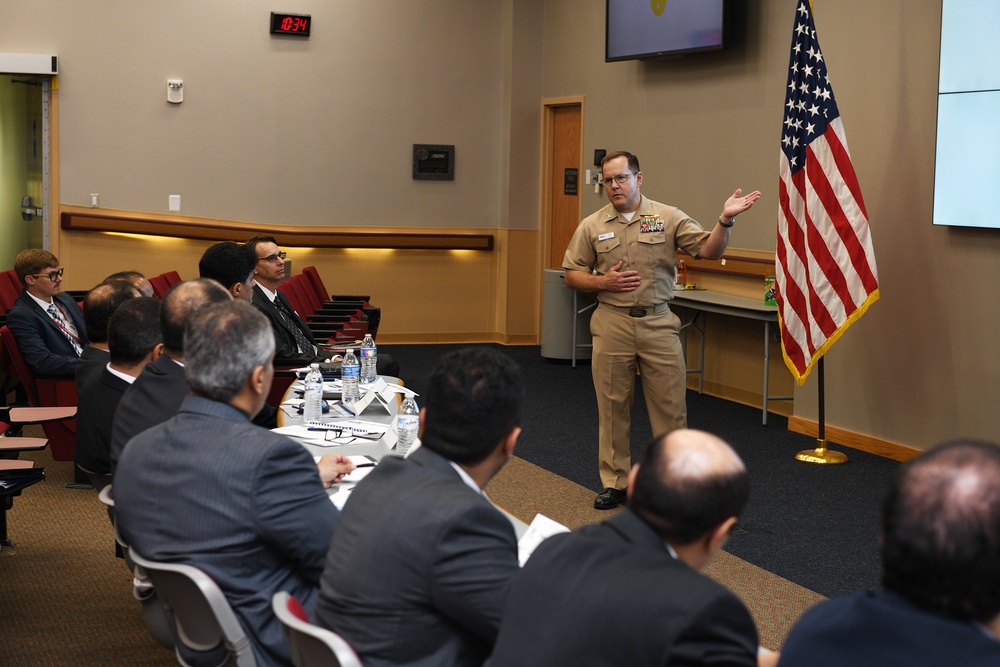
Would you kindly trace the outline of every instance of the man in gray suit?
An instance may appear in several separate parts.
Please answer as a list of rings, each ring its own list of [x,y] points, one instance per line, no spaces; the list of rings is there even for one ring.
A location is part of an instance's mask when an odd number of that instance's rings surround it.
[[[120,458],[114,483],[117,524],[124,540],[146,559],[189,564],[204,570],[222,589],[251,640],[258,665],[288,664],[289,658],[279,623],[271,611],[271,598],[276,591],[290,591],[309,609],[314,606],[319,579],[338,513],[323,489],[354,468],[346,456],[334,455],[333,465],[317,465],[302,444],[253,425],[250,420],[263,406],[273,375],[274,341],[269,322],[248,303],[228,301],[197,311],[184,329],[185,375],[194,394],[185,398],[178,415],[130,440]],[[185,653],[186,661],[199,663],[208,656]]]
[[[483,664],[495,639],[510,583],[518,568],[516,539],[512,525],[483,494],[481,490],[510,457],[521,430],[519,426],[523,392],[519,369],[510,359],[493,350],[467,349],[445,355],[432,372],[421,413],[422,445],[407,458],[387,457],[355,488],[341,515],[325,566],[316,611],[316,622],[339,633],[358,651],[366,667],[390,665],[462,666]]]

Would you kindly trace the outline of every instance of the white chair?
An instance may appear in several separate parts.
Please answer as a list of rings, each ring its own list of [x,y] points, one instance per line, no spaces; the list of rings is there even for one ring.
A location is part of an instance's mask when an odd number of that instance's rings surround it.
[[[174,621],[177,641],[194,652],[208,652],[224,647],[229,656],[222,665],[244,667],[257,667],[250,641],[220,588],[206,573],[194,566],[150,561],[137,554],[134,548],[129,547],[129,553],[132,560],[152,581],[158,597],[172,615]],[[176,654],[180,665],[187,665],[178,644]]]
[[[133,596],[141,603],[144,623],[155,641],[169,650],[174,651],[176,647],[174,639],[173,620],[160,600],[144,572],[138,568],[131,557],[131,553],[120,534],[115,521],[114,512],[115,502],[113,496],[113,486],[109,484],[101,489],[98,496],[100,501],[108,507],[109,517],[113,526],[115,539],[124,556],[125,563],[134,576]]]
[[[353,648],[339,635],[331,631],[311,624],[304,608],[298,600],[285,591],[276,592],[272,599],[272,607],[281,624],[293,665],[297,667],[362,667],[362,663]]]

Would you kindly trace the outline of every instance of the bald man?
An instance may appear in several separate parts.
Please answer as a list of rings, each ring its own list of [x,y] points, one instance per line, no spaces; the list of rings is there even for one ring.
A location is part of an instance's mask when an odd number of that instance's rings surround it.
[[[863,591],[846,598],[831,599],[808,611],[790,633],[780,662],[784,666],[830,667],[834,666],[873,667],[900,665],[984,667],[1000,665],[1000,445],[961,439],[941,445],[916,458],[902,468],[891,487],[883,509],[882,557],[884,591]]]
[[[725,442],[706,432],[681,429],[653,441],[628,476],[629,507],[602,524],[549,538],[537,548],[512,586],[494,653],[486,664],[491,667],[545,665],[627,665],[634,667],[661,665],[716,665],[739,666],[774,665],[776,655],[758,656],[757,631],[748,610],[731,591],[698,572],[721,550],[749,497],[749,478],[742,460]]]

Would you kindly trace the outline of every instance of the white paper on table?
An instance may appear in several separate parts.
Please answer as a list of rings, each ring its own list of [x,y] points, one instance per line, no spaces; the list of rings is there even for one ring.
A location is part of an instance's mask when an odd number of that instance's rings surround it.
[[[374,468],[378,461],[369,456],[361,455],[351,455],[347,457],[357,466],[365,466],[354,468],[356,469],[342,478],[338,484],[354,484],[358,482],[370,473]],[[314,460],[318,463],[321,460],[322,456],[314,456]]]
[[[327,441],[324,431],[310,431],[306,425],[291,425],[272,429],[273,432],[299,440],[306,441],[308,444],[318,446],[335,446],[343,443],[336,442],[332,439]]]
[[[337,485],[337,490],[329,496],[331,501],[337,508],[342,510],[351,492],[356,484],[373,470],[375,466],[368,466],[361,468],[357,468],[351,473],[343,478]],[[373,458],[363,455],[352,455],[348,457],[355,465],[377,463]],[[314,455],[314,459],[318,462],[322,457]]]
[[[353,418],[356,414],[344,405],[342,401],[337,401],[333,402],[328,402],[328,417],[332,419]]]
[[[397,384],[387,385],[389,390],[396,394],[402,394],[406,396],[413,397],[419,396],[419,394],[411,389],[405,386]]]
[[[315,424],[319,427],[350,432],[359,437],[366,436],[370,436],[368,439],[376,440],[375,435],[382,437],[389,429],[388,425],[381,423],[355,419],[348,419],[344,420],[334,420]]]
[[[335,493],[330,495],[329,497],[331,501],[339,510],[343,510],[344,506],[348,499],[350,494],[354,487],[354,485],[350,485],[339,488]]]
[[[530,556],[538,546],[547,538],[560,533],[570,532],[569,528],[541,514],[536,514],[525,533],[518,542],[518,553],[519,563],[522,568]]]

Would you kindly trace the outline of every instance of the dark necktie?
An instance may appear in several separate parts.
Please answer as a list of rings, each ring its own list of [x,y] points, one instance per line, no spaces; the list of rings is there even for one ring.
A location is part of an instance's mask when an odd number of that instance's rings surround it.
[[[274,301],[278,311],[288,329],[290,329],[295,339],[300,353],[312,356],[316,354],[316,349],[301,329],[298,318],[288,305],[284,301],[279,294]]]
[[[78,334],[73,331],[59,308],[55,303],[50,303],[47,310],[57,326],[73,347],[78,357],[82,352],[82,344]]]

